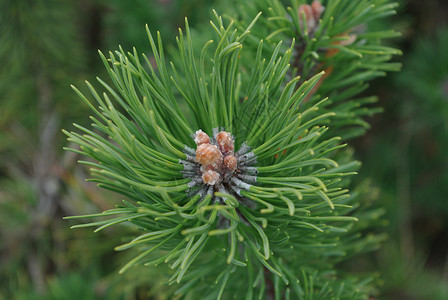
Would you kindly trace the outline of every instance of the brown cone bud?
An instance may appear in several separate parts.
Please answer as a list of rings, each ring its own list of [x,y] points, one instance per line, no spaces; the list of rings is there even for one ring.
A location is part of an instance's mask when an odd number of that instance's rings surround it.
[[[210,167],[217,168],[221,165],[222,159],[222,155],[217,146],[210,144],[202,144],[197,147],[196,154],[196,160],[200,163],[207,168]]]
[[[208,169],[202,174],[202,178],[204,183],[209,185],[213,185],[217,184],[220,180],[221,178],[219,174],[215,171]]]
[[[228,154],[233,152],[234,148],[234,142],[230,133],[224,131],[220,131],[216,136],[216,140],[219,147],[219,148],[223,154]]]
[[[227,169],[233,172],[236,170],[237,166],[237,159],[232,155],[228,155],[223,159],[223,163]]]
[[[197,130],[199,131],[196,131],[194,140],[197,145],[206,144],[210,143],[210,139],[208,135],[204,132],[201,130]]]
[[[316,21],[318,21],[320,18],[322,13],[325,9],[324,5],[323,7],[320,1],[314,0],[311,5],[312,11],[313,14]]]
[[[311,6],[307,4],[303,4],[298,7],[298,15],[301,27],[303,30],[303,23],[306,23],[308,33],[314,30],[314,29],[316,25],[316,21]],[[303,13],[305,16],[305,20],[303,20],[304,18]]]

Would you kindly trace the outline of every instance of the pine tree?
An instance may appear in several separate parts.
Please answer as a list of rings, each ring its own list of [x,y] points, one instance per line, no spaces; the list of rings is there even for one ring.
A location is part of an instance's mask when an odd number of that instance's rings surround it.
[[[211,26],[214,38],[206,42],[193,38],[187,21],[177,40],[177,50],[171,64],[167,62],[160,34],[154,35],[147,29],[155,64],[135,50],[126,53],[123,49],[100,55],[114,86],[99,79],[106,92],[100,94],[88,83],[89,96],[74,87],[75,92],[86,102],[94,113],[92,129],[75,125],[81,133],[65,132],[80,148],[68,149],[94,159],[80,162],[92,167],[93,182],[127,197],[117,208],[98,214],[83,216],[103,219],[72,227],[97,226],[96,231],[127,221],[138,230],[116,250],[136,249],[136,255],[119,272],[131,272],[136,265],[154,266],[169,265],[167,283],[176,285],[166,293],[174,293],[185,299],[299,299],[367,299],[372,292],[371,276],[354,274],[345,271],[338,265],[355,255],[378,246],[382,236],[363,234],[378,218],[382,211],[369,209],[365,202],[369,186],[350,187],[350,180],[360,166],[337,134],[342,134],[344,139],[361,134],[367,125],[361,117],[376,111],[361,106],[371,102],[371,98],[353,98],[366,88],[364,82],[398,67],[386,61],[399,51],[379,45],[379,39],[397,35],[392,32],[364,31],[351,38],[353,27],[393,13],[393,6],[385,1],[358,1],[293,3],[292,8],[286,9],[277,1],[252,1],[240,11],[250,17],[228,22],[215,13]],[[285,32],[289,34],[286,44],[276,40]],[[255,11],[265,10],[273,14],[251,14]]]

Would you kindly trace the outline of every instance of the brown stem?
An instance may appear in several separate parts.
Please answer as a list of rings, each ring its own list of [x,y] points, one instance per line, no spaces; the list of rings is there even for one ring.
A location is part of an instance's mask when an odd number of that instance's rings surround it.
[[[270,299],[275,299],[275,292],[274,285],[269,275],[272,273],[265,267],[263,267],[264,269],[264,277],[266,289],[266,294],[269,300]]]
[[[52,169],[55,163],[55,156],[54,149],[59,122],[53,107],[52,94],[49,79],[44,70],[37,70],[36,75],[38,94],[38,105],[40,118],[38,132],[38,148],[33,162],[34,178],[37,190],[38,198],[38,204],[33,216],[37,224],[43,225],[54,215],[56,208],[56,201],[59,195],[59,185],[58,178]],[[38,234],[41,226],[36,227]]]
[[[31,225],[30,238],[37,243],[41,238],[52,219],[56,211],[60,188],[58,177],[54,174],[52,167],[55,162],[55,156],[54,149],[59,123],[53,108],[53,96],[49,78],[42,67],[38,65],[35,70],[39,119],[38,130],[38,145],[33,160],[33,181],[36,187],[38,200],[37,205],[32,213],[32,220]],[[38,259],[38,249],[32,249],[28,257],[28,267],[30,276],[38,292],[45,293],[45,274],[44,267]]]

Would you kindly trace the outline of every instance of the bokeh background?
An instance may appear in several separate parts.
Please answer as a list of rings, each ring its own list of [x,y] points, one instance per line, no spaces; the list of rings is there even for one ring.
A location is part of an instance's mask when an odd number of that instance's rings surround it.
[[[96,188],[95,184],[86,181],[88,170],[75,162],[80,158],[72,152],[63,151],[63,146],[69,146],[60,129],[73,129],[72,123],[87,124],[90,112],[70,88],[70,84],[82,86],[85,79],[94,84],[96,76],[107,78],[97,52],[114,50],[120,45],[128,51],[134,46],[142,53],[150,48],[143,25],[161,31],[164,43],[169,48],[175,44],[174,38],[186,15],[192,27],[208,24],[211,8],[225,7],[227,1],[193,0],[0,0],[0,299],[108,299],[164,299],[164,287],[158,283],[157,276],[142,268],[119,276],[117,270],[127,259],[128,254],[115,252],[113,248],[127,229],[125,225],[93,234],[92,229],[69,230],[72,222],[62,220],[63,216],[95,213],[112,207],[120,200],[118,196]],[[381,249],[362,258],[363,271],[377,273],[378,295],[373,299],[448,299],[448,0],[400,0],[399,13],[389,19],[388,26],[402,33],[401,37],[389,42],[405,54],[394,59],[403,63],[403,71],[374,81],[367,94],[377,94],[384,112],[369,119],[372,129],[364,136],[350,142],[356,150],[355,155],[364,165],[357,179],[362,182],[368,179],[373,187],[377,205],[387,208],[381,230],[389,235]]]

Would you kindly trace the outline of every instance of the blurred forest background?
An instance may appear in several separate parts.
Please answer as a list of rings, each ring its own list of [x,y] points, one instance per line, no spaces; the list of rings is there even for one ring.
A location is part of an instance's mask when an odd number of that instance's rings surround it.
[[[61,149],[68,144],[60,129],[72,129],[75,122],[86,126],[90,112],[68,85],[83,86],[83,79],[94,83],[96,76],[107,78],[96,50],[112,51],[120,45],[126,50],[148,51],[149,45],[144,28],[146,22],[151,29],[161,31],[166,47],[174,46],[177,30],[188,16],[191,27],[208,23],[211,7],[221,12],[226,0],[1,0],[0,6],[0,299],[164,299],[163,290],[153,274],[144,269],[137,269],[120,276],[117,271],[129,254],[114,251],[125,225],[93,234],[92,229],[70,230],[71,222],[62,220],[63,216],[93,213],[111,208],[121,199],[85,181],[89,171],[77,163],[78,155]],[[363,164],[358,180],[369,178],[376,189],[377,202],[387,210],[381,231],[389,235],[382,249],[356,262],[366,271],[377,273],[378,299],[448,299],[448,0],[400,0],[399,14],[391,18],[389,26],[402,33],[403,37],[390,41],[405,54],[395,59],[403,63],[403,71],[378,80],[371,85],[369,94],[377,94],[384,112],[371,118],[372,129],[366,135],[351,142]]]

